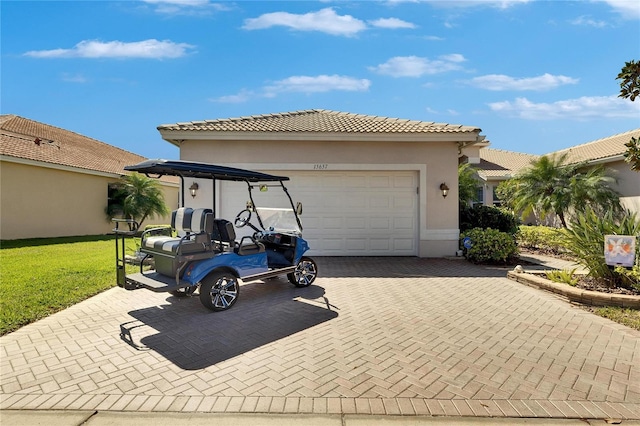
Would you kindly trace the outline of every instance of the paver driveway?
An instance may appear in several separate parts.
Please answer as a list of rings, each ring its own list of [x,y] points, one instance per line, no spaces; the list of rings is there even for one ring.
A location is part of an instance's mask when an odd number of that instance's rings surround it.
[[[310,288],[298,289],[281,279],[242,285],[239,301],[229,312],[209,313],[196,298],[178,299],[162,293],[113,289],[1,338],[1,409],[73,409],[106,410],[460,415],[526,417],[640,418],[640,333],[579,309],[553,295],[507,280],[504,269],[476,266],[460,260],[406,258],[318,258],[320,276]]]

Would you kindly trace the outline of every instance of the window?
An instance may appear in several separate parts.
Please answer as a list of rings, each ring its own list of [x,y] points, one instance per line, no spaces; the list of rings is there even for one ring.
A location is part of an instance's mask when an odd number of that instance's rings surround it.
[[[493,205],[497,207],[501,206],[502,203],[498,196],[496,192],[496,188],[494,185],[493,190]]]
[[[484,190],[483,186],[478,186],[476,190],[476,196],[472,204],[474,206],[479,205],[483,205],[484,203]]]

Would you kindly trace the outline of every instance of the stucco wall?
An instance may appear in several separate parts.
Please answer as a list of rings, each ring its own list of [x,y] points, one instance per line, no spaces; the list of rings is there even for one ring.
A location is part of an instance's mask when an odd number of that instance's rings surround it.
[[[621,202],[625,208],[637,213],[640,218],[640,172],[633,171],[628,163],[621,161],[606,164],[606,165],[614,171],[614,175],[618,181],[616,189],[622,194]]]
[[[326,170],[330,171],[337,166],[370,167],[374,169],[376,165],[414,165],[421,175],[419,190],[421,194],[420,215],[420,257],[437,257],[454,255],[458,246],[458,203],[457,170],[458,159],[457,144],[452,142],[320,141],[200,141],[188,140],[181,143],[180,155],[182,160],[198,161],[237,166],[263,164],[267,165],[263,170],[279,170],[273,165],[282,165],[281,170],[313,170],[316,164],[326,165]],[[439,186],[444,181],[450,188],[449,195],[443,199]],[[294,165],[293,169],[284,165]]]
[[[117,177],[109,177],[3,161],[0,166],[0,239],[6,240],[15,239],[106,234],[111,232],[113,226],[106,218],[104,211],[106,206],[109,183],[117,181]],[[177,188],[165,187],[165,200],[170,209],[177,205]],[[169,217],[152,220],[148,223],[169,223]]]

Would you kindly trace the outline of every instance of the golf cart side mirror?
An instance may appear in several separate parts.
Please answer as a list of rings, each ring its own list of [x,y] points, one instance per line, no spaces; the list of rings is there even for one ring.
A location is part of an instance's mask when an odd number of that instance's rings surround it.
[[[296,211],[297,215],[302,215],[303,209],[301,201],[296,204]]]
[[[254,212],[254,206],[252,202],[251,201],[247,201],[246,204],[246,209],[252,212]]]

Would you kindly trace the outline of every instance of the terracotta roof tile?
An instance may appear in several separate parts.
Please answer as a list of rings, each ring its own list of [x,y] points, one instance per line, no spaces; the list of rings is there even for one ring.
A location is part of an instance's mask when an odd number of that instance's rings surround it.
[[[0,154],[5,156],[106,173],[124,174],[123,166],[139,163],[146,158],[88,137],[66,130],[14,115],[0,115]]]
[[[457,133],[480,132],[479,128],[475,127],[383,117],[324,110],[314,109],[291,112],[257,115],[243,117],[167,124],[158,126],[158,130],[179,131],[210,131],[233,132],[330,132],[353,133]]]
[[[549,155],[560,155],[568,153],[567,163],[570,164],[585,161],[603,160],[622,156],[627,149],[624,145],[633,137],[640,138],[640,128],[634,130],[618,134],[561,150],[550,153]]]
[[[473,166],[478,170],[478,174],[485,179],[496,178],[507,178],[513,176],[521,170],[529,166],[532,162],[540,157],[535,155],[508,151],[488,148],[484,148],[480,150],[480,163]]]

